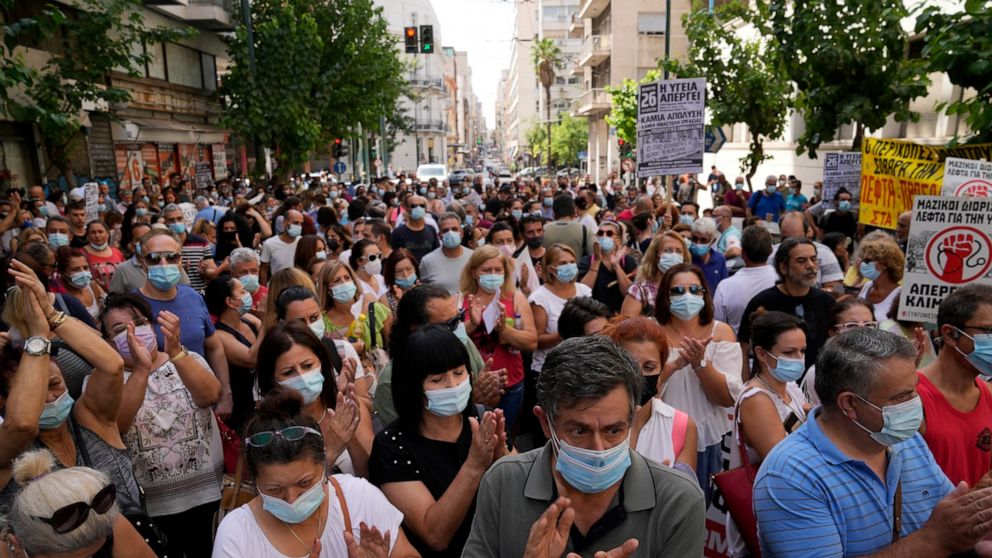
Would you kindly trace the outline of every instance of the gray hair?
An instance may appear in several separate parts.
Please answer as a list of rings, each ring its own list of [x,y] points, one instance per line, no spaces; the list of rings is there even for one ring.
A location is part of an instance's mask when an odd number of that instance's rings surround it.
[[[55,460],[50,451],[44,449],[23,453],[13,464],[14,480],[24,487],[13,501],[9,518],[10,529],[28,555],[61,554],[72,552],[104,540],[112,533],[114,523],[118,516],[116,504],[103,515],[91,511],[79,527],[68,533],[57,534],[49,524],[36,518],[49,518],[59,508],[79,502],[89,503],[96,494],[111,482],[106,473],[86,467],[74,467],[53,471]]]
[[[777,183],[778,179],[779,178],[775,175],[771,175],[771,174],[766,176],[765,183],[767,186],[770,182]]]
[[[887,366],[887,360],[894,358],[915,361],[916,351],[912,344],[902,336],[881,330],[865,328],[857,328],[831,338],[819,353],[816,362],[815,390],[822,403],[826,406],[836,405],[836,399],[842,391],[851,391],[866,398],[873,386],[879,372]]]
[[[699,218],[695,220],[691,226],[691,232],[701,234],[715,240],[717,233],[716,227],[712,219],[706,218]]]
[[[438,227],[446,220],[452,219],[457,220],[460,224],[464,223],[464,217],[453,211],[447,211],[440,216],[437,220]]]
[[[182,208],[178,205],[173,203],[166,205],[162,210],[162,214],[176,211],[183,212]]]
[[[198,209],[203,209],[209,206],[209,202],[207,197],[200,195],[195,197],[194,203]]]
[[[618,387],[625,387],[629,398],[631,421],[640,396],[643,382],[639,367],[628,352],[605,336],[594,335],[587,337],[577,337],[565,340],[550,351],[545,361],[537,383],[537,395],[539,403],[551,422],[555,421],[561,409],[574,407],[581,402],[600,399]]]
[[[240,247],[231,251],[228,257],[229,259],[229,264],[232,268],[240,264],[250,262],[259,263],[260,259],[257,253],[251,248]]]
[[[461,202],[457,201],[451,201],[445,208],[447,213],[444,215],[442,215],[442,219],[449,213],[454,213],[458,217],[460,222],[465,222],[465,211],[464,206]],[[440,225],[440,218],[438,222]]]

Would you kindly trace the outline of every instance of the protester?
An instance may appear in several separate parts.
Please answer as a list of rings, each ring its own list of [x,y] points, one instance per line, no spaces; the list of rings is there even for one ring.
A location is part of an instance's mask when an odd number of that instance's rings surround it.
[[[877,328],[879,323],[874,320],[874,309],[871,304],[855,297],[848,297],[834,304],[828,312],[828,338],[836,336],[853,329],[862,328]],[[806,400],[813,405],[820,405],[821,402],[815,390],[816,364],[809,367],[802,379],[802,386]]]
[[[322,266],[316,285],[318,298],[324,317],[324,330],[332,339],[347,339],[360,356],[372,347],[373,334],[376,348],[384,348],[388,343],[388,335],[392,322],[392,317],[388,307],[378,302],[375,296],[361,291],[358,277],[347,264],[339,261]],[[369,312],[371,312],[375,328],[373,332],[370,327]]]
[[[895,241],[888,236],[862,242],[859,248],[861,253],[861,261],[859,265],[860,274],[869,281],[862,286],[858,297],[869,302],[874,306],[875,314],[875,321],[880,322],[885,321],[891,307],[898,299],[901,293],[901,284],[905,262],[905,256]]]
[[[279,271],[293,266],[296,246],[303,231],[303,215],[297,210],[288,210],[285,217],[285,225],[278,235],[270,237],[263,242],[260,259],[261,263],[259,275],[262,283],[267,283],[271,276]]]
[[[637,268],[637,263],[628,253],[626,242],[625,227],[616,221],[603,221],[595,234],[596,242],[593,246],[592,255],[583,257],[579,262],[578,269],[581,283],[591,289],[593,297],[607,305],[614,312],[619,312],[623,303],[623,299],[631,284],[631,276]]]
[[[349,265],[355,272],[363,295],[368,295],[377,300],[386,294],[388,289],[381,274],[383,262],[383,255],[377,244],[367,239],[362,239],[354,244],[348,261]]]
[[[746,305],[757,294],[769,288],[774,287],[778,279],[778,275],[775,270],[767,261],[772,252],[772,236],[765,227],[753,225],[745,228],[741,236],[741,256],[744,262],[744,267],[738,270],[734,275],[723,280],[717,288],[713,296],[714,317],[718,320],[728,323],[736,333],[739,329]]]
[[[546,356],[549,350],[561,342],[562,338],[558,332],[558,321],[561,311],[568,300],[578,296],[591,296],[591,290],[588,286],[576,282],[578,271],[574,250],[565,244],[556,244],[547,248],[542,264],[545,283],[528,297],[533,312],[535,325],[538,336],[537,348],[533,353],[531,369],[536,376],[540,374]]]
[[[672,231],[667,231],[655,236],[648,248],[644,253],[635,278],[628,289],[619,314],[625,317],[644,316],[653,316],[658,284],[665,272],[675,265],[690,262],[690,254],[682,238]]]
[[[765,182],[765,189],[749,197],[747,204],[747,217],[756,217],[763,220],[778,223],[781,214],[785,212],[786,208],[785,199],[777,190],[776,176],[772,175],[767,175]]]
[[[86,237],[89,243],[82,249],[92,271],[94,278],[103,290],[109,289],[111,279],[117,266],[124,261],[124,257],[118,249],[109,245],[109,229],[105,222],[99,221],[90,221],[86,227]]]
[[[606,305],[588,296],[574,297],[566,303],[560,313],[558,332],[562,339],[601,334],[615,314]]]
[[[66,246],[59,249],[56,254],[57,268],[62,288],[84,305],[87,311],[94,320],[98,318],[106,292],[96,280],[93,275],[86,254],[80,250]]]
[[[383,267],[383,280],[387,289],[386,293],[379,298],[379,302],[387,306],[394,316],[398,309],[398,304],[404,293],[419,284],[417,272],[419,263],[414,254],[403,247],[395,250],[386,258]]]
[[[692,223],[689,249],[692,256],[692,263],[703,271],[709,293],[715,292],[721,281],[728,277],[727,262],[723,255],[713,248],[713,244],[717,231],[711,220],[705,219],[698,219]]]
[[[251,347],[257,342],[261,329],[261,320],[251,314],[253,303],[252,296],[240,281],[225,273],[211,281],[205,292],[205,298],[210,315],[218,317],[215,324],[218,336],[224,348],[225,357],[228,363],[232,394],[232,412],[226,423],[239,432],[254,413],[255,358],[251,356]]]

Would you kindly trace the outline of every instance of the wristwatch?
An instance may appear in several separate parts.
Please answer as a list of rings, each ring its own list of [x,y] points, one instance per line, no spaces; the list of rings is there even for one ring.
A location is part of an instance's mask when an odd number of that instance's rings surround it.
[[[181,346],[181,350],[174,356],[170,358],[170,362],[175,363],[184,358],[188,356],[189,354],[188,350],[183,346]]]
[[[51,343],[49,339],[39,336],[32,336],[27,339],[24,346],[26,354],[32,356],[46,356],[51,354]]]

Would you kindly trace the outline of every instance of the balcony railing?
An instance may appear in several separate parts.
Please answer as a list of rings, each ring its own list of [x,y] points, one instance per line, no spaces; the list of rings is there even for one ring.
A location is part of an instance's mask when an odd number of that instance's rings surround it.
[[[443,91],[445,88],[443,79],[439,77],[436,78],[432,77],[411,75],[407,78],[411,86],[425,88],[435,88]]]
[[[601,63],[605,60],[610,57],[611,39],[611,35],[594,35],[587,38],[580,49],[578,58],[580,66],[595,66]]]
[[[415,122],[415,129],[420,132],[448,133],[450,130],[448,126],[441,120],[434,120],[420,119]]]
[[[580,5],[580,8],[578,13],[581,18],[594,18],[599,16],[604,11],[606,7],[610,5],[611,0],[583,0]]]
[[[609,111],[611,106],[608,93],[603,89],[589,89],[576,99],[572,101],[570,111],[573,116],[591,116]]]

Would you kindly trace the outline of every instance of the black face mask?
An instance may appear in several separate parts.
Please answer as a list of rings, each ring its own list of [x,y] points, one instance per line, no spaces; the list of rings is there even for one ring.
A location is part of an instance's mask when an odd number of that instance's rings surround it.
[[[332,252],[338,251],[339,245],[336,239],[328,239],[326,242],[327,251]]]
[[[538,237],[529,238],[525,241],[529,249],[535,249],[542,245],[543,241],[543,235]]]

